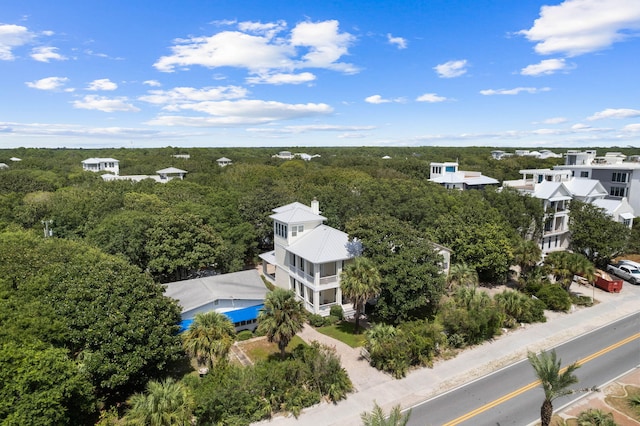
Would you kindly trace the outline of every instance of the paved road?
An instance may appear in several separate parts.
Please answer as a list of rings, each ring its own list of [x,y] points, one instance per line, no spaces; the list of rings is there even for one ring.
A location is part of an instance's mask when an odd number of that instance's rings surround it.
[[[512,364],[525,359],[528,350],[536,352],[554,347],[562,343],[626,316],[638,312],[640,307],[640,286],[625,285],[621,293],[612,294],[588,287],[573,286],[572,291],[577,291],[589,296],[593,294],[600,303],[590,308],[579,309],[574,312],[565,314],[552,313],[548,322],[528,325],[516,331],[511,331],[494,340],[464,351],[452,359],[438,362],[432,369],[425,368],[412,371],[404,379],[396,380],[368,366],[366,362],[357,359],[350,350],[341,351],[342,345],[335,345],[351,378],[356,384],[356,392],[349,395],[347,399],[336,404],[324,403],[305,409],[298,419],[291,417],[278,417],[260,423],[271,426],[350,426],[361,425],[360,413],[371,410],[375,401],[387,411],[397,404],[405,408],[415,405]],[[563,361],[569,362],[575,357],[562,355]],[[313,335],[304,335],[305,339],[313,339]]]
[[[520,425],[532,423],[539,418],[539,411],[543,393],[539,385],[535,384],[536,379],[532,368],[527,360],[523,360],[473,382],[417,406],[413,408],[409,425],[414,426],[439,425]],[[574,387],[584,388],[602,385],[626,372],[640,364],[640,314],[636,314],[574,339],[555,348],[564,366],[579,360],[582,365],[576,372],[580,382]],[[554,407],[560,407],[580,397],[580,393],[555,400]]]

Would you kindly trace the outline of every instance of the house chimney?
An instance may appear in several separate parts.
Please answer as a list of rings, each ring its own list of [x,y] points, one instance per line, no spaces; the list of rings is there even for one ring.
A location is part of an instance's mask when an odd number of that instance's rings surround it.
[[[321,214],[320,213],[318,200],[314,197],[314,198],[311,203],[311,208],[313,213],[317,215]]]

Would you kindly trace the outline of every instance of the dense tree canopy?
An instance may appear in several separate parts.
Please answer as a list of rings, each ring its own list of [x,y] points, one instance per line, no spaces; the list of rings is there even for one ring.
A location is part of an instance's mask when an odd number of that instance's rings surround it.
[[[621,223],[614,221],[606,214],[605,210],[593,205],[572,200],[570,207],[570,216],[569,227],[571,234],[570,248],[576,252],[581,253],[598,266],[603,267],[613,258],[623,253],[626,248],[631,231]]]
[[[27,310],[0,314],[0,329],[7,329],[11,335],[5,337],[18,341],[27,339],[12,321],[29,326],[26,331],[33,333],[31,339],[68,350],[69,358],[80,364],[101,396],[117,393],[126,393],[160,374],[181,352],[177,331],[180,318],[178,306],[163,296],[162,288],[123,260],[107,255],[85,244],[54,238],[45,239],[26,232],[0,233],[0,270],[3,299],[2,304],[27,307],[47,307],[36,314]],[[43,323],[46,334],[36,329]]]
[[[349,235],[363,241],[364,255],[376,265],[381,277],[381,291],[374,310],[374,316],[383,322],[394,323],[407,320],[424,318],[434,314],[445,287],[445,278],[440,271],[441,259],[431,242],[408,224],[392,217],[377,215],[356,217],[346,225]]]

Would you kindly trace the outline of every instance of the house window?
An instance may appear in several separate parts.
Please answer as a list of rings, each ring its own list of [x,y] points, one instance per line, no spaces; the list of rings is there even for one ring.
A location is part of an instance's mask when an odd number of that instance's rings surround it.
[[[619,182],[623,183],[627,182],[628,173],[624,172],[613,172],[612,177],[612,181],[615,182]]]
[[[292,237],[295,237],[299,234],[297,233],[302,233],[304,230],[304,225],[293,225],[292,228]]]
[[[433,168],[432,166],[432,173],[435,174],[441,174],[441,172],[442,168],[438,166],[434,166]]]
[[[447,166],[445,169],[445,171],[449,173],[453,173],[456,172],[456,167],[454,166]]]
[[[283,238],[287,238],[287,226],[283,224],[276,222],[275,227],[275,234]]]
[[[581,171],[580,176],[582,178],[588,178],[589,176],[589,172],[587,171]]]
[[[629,219],[625,219],[624,218],[623,223],[626,227],[631,227],[631,220]]]
[[[610,189],[610,195],[614,197],[625,197],[627,193],[627,188],[625,187],[620,187],[612,186]]]

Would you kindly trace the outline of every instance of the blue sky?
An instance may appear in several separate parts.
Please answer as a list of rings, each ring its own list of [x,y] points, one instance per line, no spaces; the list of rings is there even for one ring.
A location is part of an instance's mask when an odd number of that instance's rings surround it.
[[[407,146],[486,146],[533,147],[640,146],[640,0],[513,0],[329,1],[79,0],[49,1],[21,0],[2,3],[0,21],[0,147],[96,147]]]

